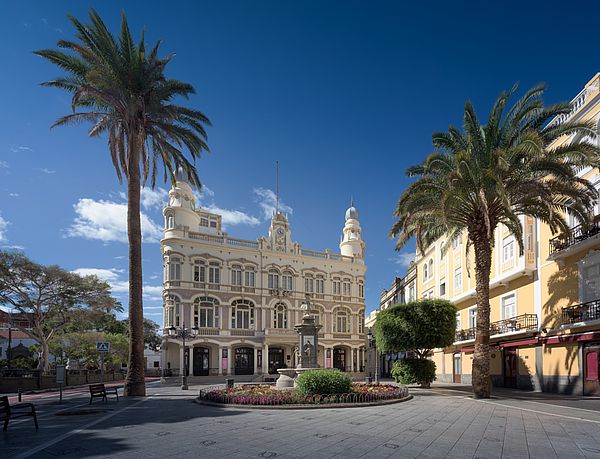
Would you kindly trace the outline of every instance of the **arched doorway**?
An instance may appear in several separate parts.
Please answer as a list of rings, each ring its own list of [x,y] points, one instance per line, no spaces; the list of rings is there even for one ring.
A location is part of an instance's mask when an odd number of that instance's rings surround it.
[[[235,363],[234,370],[236,375],[252,375],[254,372],[254,349],[247,347],[235,348]]]
[[[346,370],[346,349],[344,348],[334,348],[333,351],[333,367],[340,370],[345,372]]]
[[[268,370],[269,374],[277,374],[277,369],[285,367],[285,361],[284,350],[280,348],[269,348],[268,365]]]
[[[210,371],[210,349],[203,347],[193,347],[193,376],[208,376]]]

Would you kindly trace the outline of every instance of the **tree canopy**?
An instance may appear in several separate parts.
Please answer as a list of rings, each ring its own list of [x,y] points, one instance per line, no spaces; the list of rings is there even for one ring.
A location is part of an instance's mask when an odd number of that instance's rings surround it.
[[[424,299],[410,303],[395,305],[380,311],[377,315],[375,326],[375,338],[378,349],[383,352],[393,352],[410,351],[424,359],[433,349],[446,347],[453,343],[456,326],[456,308],[452,302],[439,299]]]

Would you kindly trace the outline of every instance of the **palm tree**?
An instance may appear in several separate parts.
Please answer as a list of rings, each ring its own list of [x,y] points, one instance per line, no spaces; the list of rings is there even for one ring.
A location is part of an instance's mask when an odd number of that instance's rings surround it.
[[[523,254],[523,231],[518,216],[527,215],[548,224],[552,231],[569,235],[570,229],[563,213],[567,209],[582,222],[587,222],[597,193],[587,181],[577,176],[577,171],[586,166],[599,164],[599,149],[576,136],[571,142],[564,142],[554,148],[549,148],[556,140],[575,134],[596,138],[593,126],[583,123],[547,123],[556,116],[572,110],[567,102],[545,108],[542,97],[545,88],[541,85],[531,89],[507,111],[507,104],[516,87],[501,94],[493,106],[485,125],[481,125],[470,101],[465,106],[462,131],[451,125],[446,133],[433,133],[433,145],[436,151],[428,156],[422,164],[408,169],[407,176],[417,178],[400,197],[394,215],[397,219],[389,235],[397,237],[396,250],[401,248],[415,235],[417,247],[421,252],[445,234],[451,241],[466,232],[468,237],[466,246],[467,258],[470,248],[474,248],[477,307],[476,338],[472,374],[473,391],[476,398],[488,398],[491,392],[489,347],[490,325],[489,286],[494,231],[499,224],[504,225],[514,236]]]
[[[85,25],[74,17],[68,16],[76,30],[76,41],[59,40],[58,46],[61,50],[41,50],[36,53],[64,70],[67,75],[42,84],[72,92],[72,113],[58,119],[53,126],[83,123],[92,123],[88,136],[97,137],[107,133],[109,152],[120,183],[124,176],[127,183],[128,205],[127,219],[129,250],[129,321],[130,333],[128,370],[125,385],[125,395],[145,395],[143,350],[144,346],[142,290],[142,257],[140,213],[140,189],[150,178],[150,186],[154,187],[157,173],[162,172],[163,180],[175,181],[175,174],[180,168],[192,185],[200,186],[195,166],[186,157],[183,150],[187,149],[194,162],[203,150],[208,151],[205,127],[211,123],[202,112],[174,104],[172,100],[179,96],[187,98],[196,92],[190,84],[166,78],[164,71],[174,54],[161,59],[158,55],[159,41],[147,52],[143,32],[139,42],[134,44],[124,12],[122,15],[120,37],[113,37],[98,14],[90,10],[90,23]]]

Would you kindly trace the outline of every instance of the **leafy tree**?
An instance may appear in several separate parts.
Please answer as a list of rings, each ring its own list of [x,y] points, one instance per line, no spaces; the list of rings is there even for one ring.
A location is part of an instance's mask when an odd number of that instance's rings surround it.
[[[96,346],[96,342],[110,342],[110,351],[104,355],[104,360],[105,366],[111,366],[116,367],[127,360],[128,350],[128,340],[126,335],[93,331],[85,332],[72,332],[57,336],[50,342],[50,348],[55,355],[65,355],[66,358],[79,361],[86,369],[100,369],[100,355],[97,351]]]
[[[425,299],[409,303],[396,305],[380,311],[377,316],[374,332],[378,350],[384,352],[396,352],[407,351],[416,355],[421,359],[425,359],[433,349],[446,347],[453,343],[456,326],[456,308],[454,304],[448,301],[439,299]]]
[[[445,234],[451,241],[467,233],[466,252],[474,248],[477,307],[476,339],[472,373],[474,397],[485,398],[490,397],[490,319],[489,286],[492,251],[495,229],[502,223],[515,238],[523,254],[523,232],[519,216],[527,215],[547,224],[553,232],[571,233],[563,213],[567,209],[584,224],[589,223],[592,207],[597,194],[589,182],[577,176],[577,171],[586,166],[599,166],[599,148],[584,140],[585,136],[595,139],[597,134],[591,124],[575,122],[548,123],[553,117],[571,112],[571,104],[563,103],[547,107],[543,103],[543,85],[529,89],[509,110],[505,109],[516,87],[499,95],[484,125],[480,122],[471,103],[465,103],[463,130],[450,126],[447,132],[433,134],[433,145],[437,151],[428,156],[422,164],[408,169],[407,175],[418,179],[400,196],[394,216],[398,218],[391,231],[391,236],[398,237],[396,247],[398,251],[414,236],[421,252]],[[566,140],[553,149],[548,147],[561,138]],[[571,134],[582,134],[568,141]]]
[[[172,102],[178,96],[187,98],[195,92],[192,85],[165,77],[165,68],[175,54],[162,58],[158,56],[159,42],[148,50],[142,33],[139,43],[134,43],[124,12],[121,21],[121,30],[118,38],[113,36],[97,13],[91,9],[89,25],[84,24],[74,17],[68,16],[76,29],[76,41],[60,40],[57,46],[63,50],[41,50],[36,53],[65,71],[67,75],[42,84],[58,88],[72,93],[72,113],[60,118],[53,126],[91,122],[90,137],[108,134],[108,149],[119,181],[126,178],[128,202],[127,222],[129,246],[129,309],[130,341],[128,371],[125,383],[125,395],[145,395],[144,370],[144,339],[142,289],[142,246],[140,212],[140,188],[149,179],[154,188],[157,172],[162,171],[163,180],[176,181],[175,172],[180,170],[193,185],[200,186],[195,166],[185,157],[184,147],[195,162],[203,150],[208,151],[205,127],[211,123],[202,112],[177,105]]]
[[[21,322],[15,323],[15,327],[28,334],[38,341],[40,348],[39,368],[48,371],[49,341],[71,324],[75,323],[92,310],[111,311],[118,306],[118,302],[110,295],[110,286],[94,276],[83,277],[64,270],[57,266],[45,266],[35,263],[19,252],[0,251],[0,303],[16,310],[30,319],[30,328],[25,327]]]

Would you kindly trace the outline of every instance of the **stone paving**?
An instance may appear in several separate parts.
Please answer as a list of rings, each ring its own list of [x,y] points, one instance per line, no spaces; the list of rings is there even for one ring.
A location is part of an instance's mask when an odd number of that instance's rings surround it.
[[[37,433],[29,420],[15,424],[0,436],[0,457],[102,457],[145,458],[150,457],[257,458],[360,458],[398,457],[405,458],[600,458],[600,400],[560,399],[549,397],[527,397],[526,393],[504,392],[489,401],[474,401],[466,392],[450,386],[424,390],[413,389],[414,400],[394,405],[362,408],[282,411],[278,410],[242,410],[203,406],[193,403],[194,391],[182,392],[177,388],[151,385],[148,391],[151,397],[94,405],[110,411],[84,416],[55,416],[56,410],[87,406],[87,398],[74,398],[60,406],[53,403],[40,403],[41,428]],[[563,400],[560,407],[556,400]]]

